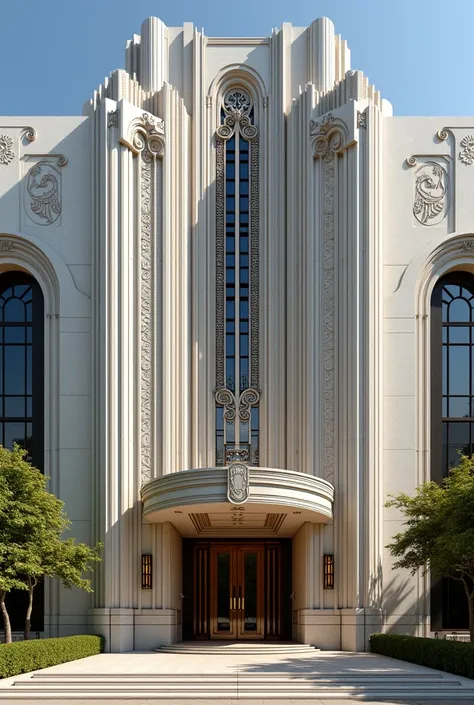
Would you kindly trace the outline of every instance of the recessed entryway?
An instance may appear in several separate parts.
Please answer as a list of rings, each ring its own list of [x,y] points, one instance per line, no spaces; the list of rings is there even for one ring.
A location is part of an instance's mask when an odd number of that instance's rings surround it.
[[[232,641],[275,640],[291,638],[291,540],[264,541],[248,540],[195,541],[184,539],[183,547],[183,638],[188,639],[210,639]]]

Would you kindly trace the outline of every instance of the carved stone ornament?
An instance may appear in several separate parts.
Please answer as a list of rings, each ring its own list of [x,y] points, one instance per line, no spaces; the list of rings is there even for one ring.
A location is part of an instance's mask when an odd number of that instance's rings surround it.
[[[414,177],[414,193],[413,212],[416,219],[423,225],[435,225],[439,223],[446,217],[449,205],[448,194],[448,175],[445,169],[439,163],[432,161],[427,161],[416,170]]]
[[[366,111],[360,112],[362,111],[357,111],[357,127],[365,129],[367,126],[367,113]]]
[[[140,428],[141,450],[141,481],[143,486],[152,479],[152,437],[153,415],[152,403],[154,386],[153,373],[153,322],[154,318],[153,295],[153,244],[156,240],[160,219],[157,206],[161,188],[158,182],[161,172],[161,165],[158,158],[163,157],[165,144],[164,123],[162,119],[147,113],[143,113],[129,123],[126,137],[119,140],[136,155],[141,155],[140,168],[140,290],[139,298],[140,306]]]
[[[14,248],[13,242],[9,240],[0,240],[0,252],[9,252],[13,250]]]
[[[465,252],[474,252],[474,240],[467,240],[462,243],[461,249]]]
[[[162,156],[164,152],[165,139],[164,126],[164,121],[160,118],[154,116],[149,113],[143,113],[142,115],[132,120],[128,128],[127,136],[119,140],[136,154],[143,153],[145,158],[149,159]]]
[[[113,110],[115,111],[109,111],[108,114],[108,119],[107,124],[109,128],[112,127],[117,127],[118,125],[118,110]]]
[[[224,421],[231,423],[236,419],[237,407],[238,406],[238,413],[240,421],[245,422],[250,421],[251,411],[251,407],[258,404],[260,399],[260,394],[258,390],[252,388],[248,388],[242,391],[239,397],[238,405],[234,394],[230,389],[224,387],[214,391],[216,404],[224,407]]]
[[[248,448],[226,448],[225,455],[225,464],[230,463],[238,461],[243,462],[249,462],[250,457],[250,453]]]
[[[313,154],[316,159],[321,159],[323,164],[324,194],[323,233],[323,386],[323,475],[325,479],[331,480],[334,473],[334,447],[335,421],[334,400],[335,336],[334,332],[335,302],[335,271],[334,267],[335,251],[335,155],[344,149],[347,129],[343,122],[329,113],[318,121],[310,121],[310,135],[313,139]]]
[[[13,141],[11,137],[5,134],[0,134],[0,164],[7,165],[13,160],[15,155],[13,149]]]
[[[58,169],[48,161],[42,160],[33,165],[29,170],[26,176],[25,181],[24,208],[29,218],[38,225],[48,226],[55,222],[59,217],[61,213],[61,175]]]
[[[249,470],[248,466],[242,463],[232,463],[228,468],[228,483],[227,496],[230,503],[237,504],[241,504],[247,501],[249,497]]]
[[[463,138],[460,143],[462,149],[459,153],[459,157],[460,161],[466,165],[472,165],[474,162],[474,136],[468,135]]]

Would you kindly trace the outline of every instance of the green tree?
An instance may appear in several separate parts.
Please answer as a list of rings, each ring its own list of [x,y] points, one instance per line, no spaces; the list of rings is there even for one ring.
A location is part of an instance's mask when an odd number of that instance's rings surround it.
[[[459,466],[452,469],[441,485],[434,482],[425,483],[416,489],[415,496],[411,497],[404,493],[392,497],[385,506],[398,508],[404,517],[406,530],[395,535],[387,547],[396,559],[393,568],[406,568],[413,574],[420,568],[424,571],[431,570],[436,577],[447,577],[462,581],[468,601],[469,611],[469,625],[471,640],[474,644],[474,460],[462,454]]]
[[[11,627],[5,600],[8,593],[14,589],[29,590],[29,601],[25,623],[25,639],[29,636],[34,590],[38,582],[43,576],[59,578],[67,588],[74,586],[91,591],[90,579],[82,577],[99,558],[100,543],[94,549],[70,539],[62,539],[63,534],[71,525],[64,511],[64,503],[46,489],[48,478],[24,459],[26,452],[17,445],[12,452],[0,446],[0,608],[3,618],[6,643],[11,642]]]

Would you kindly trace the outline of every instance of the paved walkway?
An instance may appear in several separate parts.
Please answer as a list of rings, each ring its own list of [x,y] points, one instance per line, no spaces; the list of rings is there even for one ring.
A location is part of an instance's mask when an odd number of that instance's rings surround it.
[[[180,674],[192,674],[197,676],[209,674],[270,674],[274,673],[301,674],[316,673],[323,675],[342,674],[349,677],[392,675],[401,677],[416,674],[435,674],[439,672],[412,664],[368,653],[329,652],[322,651],[311,654],[302,654],[295,657],[289,655],[221,655],[211,658],[205,655],[138,652],[119,654],[102,654],[59,665],[35,673],[75,676],[91,674],[95,677],[133,675],[174,674],[178,682]],[[290,699],[178,699],[150,699],[132,696],[128,699],[86,698],[82,694],[77,698],[38,699],[31,692],[30,697],[11,699],[12,683],[31,679],[31,673],[0,681],[0,705],[42,703],[42,705],[64,703],[68,700],[68,705],[120,705],[176,705],[180,703],[188,705],[288,705],[348,705],[362,702],[361,698],[331,699],[306,698]],[[367,704],[372,702],[380,705],[417,704],[457,705],[458,700],[422,699],[419,695],[413,699],[393,699],[383,700],[362,699]],[[456,680],[469,689],[474,689],[474,681],[455,676]],[[458,701],[467,705],[474,705],[474,697]]]

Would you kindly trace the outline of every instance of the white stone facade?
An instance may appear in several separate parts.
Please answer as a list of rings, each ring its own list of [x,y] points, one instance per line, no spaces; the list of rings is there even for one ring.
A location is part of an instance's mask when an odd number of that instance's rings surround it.
[[[351,70],[349,49],[328,19],[318,19],[305,29],[286,23],[265,38],[210,38],[189,23],[169,29],[158,18],[148,18],[126,46],[126,69],[114,71],[77,118],[0,118],[0,272],[21,268],[37,278],[45,298],[45,471],[72,520],[75,537],[105,544],[92,598],[48,584],[46,591],[45,636],[91,631],[105,634],[109,651],[142,650],[182,639],[182,537],[200,536],[188,513],[228,512],[224,469],[216,467],[216,221],[219,217],[216,177],[216,131],[221,123],[222,98],[234,86],[249,93],[258,134],[258,263],[259,464],[249,472],[249,508],[285,517],[275,536],[292,537],[293,639],[331,649],[365,650],[370,632],[388,630],[430,635],[429,579],[393,572],[385,546],[400,525],[399,516],[383,506],[388,493],[410,492],[430,475],[430,296],[437,278],[452,268],[474,271],[474,198],[474,118],[397,118],[362,72]],[[30,195],[31,170],[37,163],[56,180],[56,195],[38,215]],[[141,590],[140,555],[153,555],[153,590]],[[323,554],[335,554],[335,587],[323,590]],[[428,193],[420,188],[420,176],[432,177]],[[242,536],[229,522],[227,536]]]

